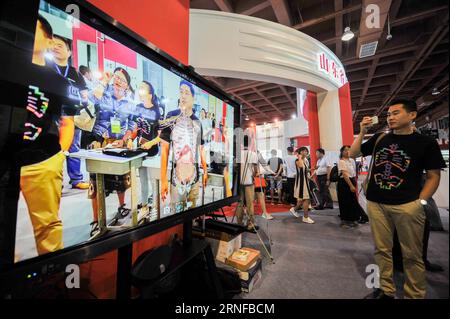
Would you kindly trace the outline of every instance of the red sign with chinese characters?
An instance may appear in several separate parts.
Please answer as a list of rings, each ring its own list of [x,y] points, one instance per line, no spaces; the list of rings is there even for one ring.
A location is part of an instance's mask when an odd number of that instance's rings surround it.
[[[345,84],[347,80],[344,69],[340,67],[338,63],[328,55],[323,52],[318,54],[318,66],[319,70],[325,73],[336,83],[341,86]]]

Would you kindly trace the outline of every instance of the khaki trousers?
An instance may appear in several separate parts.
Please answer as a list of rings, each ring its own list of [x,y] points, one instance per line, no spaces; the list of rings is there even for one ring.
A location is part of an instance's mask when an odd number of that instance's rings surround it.
[[[399,240],[403,256],[404,275],[405,275],[404,293],[406,298],[425,298],[426,290],[426,275],[425,268],[422,256],[423,238],[425,219],[424,209],[419,200],[399,205],[387,205],[368,201],[367,206],[370,223],[375,245],[375,259],[380,271],[380,288],[388,295],[395,296],[395,285],[393,279],[393,263],[392,254],[394,230],[397,230]]]
[[[237,208],[236,213],[237,221],[239,225],[243,224],[243,213],[244,199],[247,210],[248,218],[248,223],[254,223],[254,202],[255,196],[254,185],[240,185],[240,201]]]
[[[63,226],[59,214],[59,210],[62,191],[63,173],[63,163],[66,158],[62,151],[44,161],[34,164],[21,167],[20,187],[28,208],[28,212],[33,226],[37,250],[39,255],[63,249]]]

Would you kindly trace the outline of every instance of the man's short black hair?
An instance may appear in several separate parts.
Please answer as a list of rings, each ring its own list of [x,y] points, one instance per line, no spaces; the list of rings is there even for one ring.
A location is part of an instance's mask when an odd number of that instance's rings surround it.
[[[82,75],[86,75],[87,73],[91,72],[91,71],[89,67],[84,65],[80,65],[79,67],[79,71]]]
[[[290,145],[287,149],[288,152],[293,153],[294,152],[294,148],[291,146]]]
[[[38,20],[41,24],[42,28],[44,32],[47,37],[47,38],[52,39],[53,37],[53,30],[49,22],[43,16],[39,14],[38,16]]]
[[[66,38],[56,34],[54,34],[53,37],[54,38],[58,39],[64,42],[69,51],[72,51],[72,45],[70,40]]]
[[[417,105],[415,101],[408,99],[395,99],[389,103],[389,107],[393,105],[400,104],[402,105],[404,109],[408,112],[417,112]]]
[[[322,154],[325,155],[325,150],[322,148],[318,148],[317,151]]]

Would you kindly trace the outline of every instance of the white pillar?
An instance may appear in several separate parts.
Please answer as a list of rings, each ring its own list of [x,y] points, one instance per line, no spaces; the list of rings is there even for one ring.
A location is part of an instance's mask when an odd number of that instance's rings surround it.
[[[319,122],[321,147],[327,151],[338,152],[342,145],[342,137],[341,120],[338,89],[326,92],[317,94],[317,101]]]

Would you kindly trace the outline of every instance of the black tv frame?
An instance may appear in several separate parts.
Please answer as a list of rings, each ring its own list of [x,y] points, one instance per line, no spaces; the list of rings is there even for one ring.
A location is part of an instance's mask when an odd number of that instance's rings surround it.
[[[79,264],[90,260],[105,253],[126,247],[135,242],[180,224],[189,225],[193,219],[232,204],[239,200],[239,183],[235,182],[239,179],[240,172],[239,166],[235,165],[234,175],[233,196],[198,207],[149,223],[115,233],[108,234],[92,241],[86,242],[66,248],[59,251],[21,261],[16,263],[12,260],[6,265],[0,265],[0,288],[6,288],[12,285],[16,286],[29,281],[27,275],[31,273],[37,273],[38,277],[64,271],[67,264]],[[71,0],[70,4],[77,4],[80,9],[80,20],[125,45],[139,54],[155,62],[213,94],[220,99],[234,107],[234,129],[240,126],[240,104],[228,96],[223,90],[213,83],[201,77],[192,66],[188,66],[177,60],[138,34],[86,1],[80,0]],[[62,10],[69,3],[62,0],[44,0]],[[36,19],[40,0],[26,0],[26,6],[36,7],[36,15],[29,19]],[[186,229],[187,240],[189,241],[190,229]],[[234,153],[236,156],[236,141],[234,141]],[[6,5],[4,2],[0,7]]]

